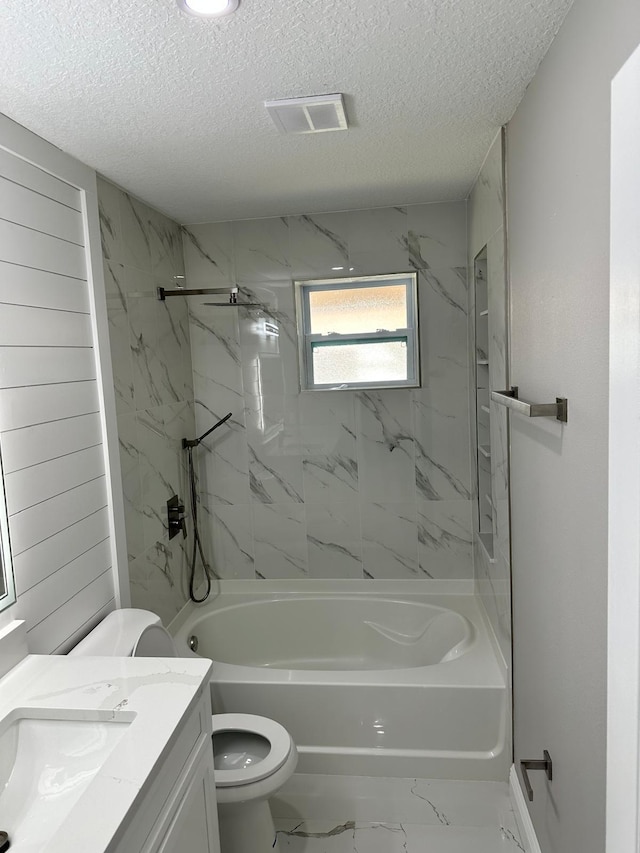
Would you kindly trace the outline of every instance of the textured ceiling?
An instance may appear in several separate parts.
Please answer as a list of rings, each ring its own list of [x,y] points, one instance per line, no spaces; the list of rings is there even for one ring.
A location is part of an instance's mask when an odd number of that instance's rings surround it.
[[[242,0],[236,15],[216,20],[195,19],[180,12],[174,0],[4,0],[0,4],[0,107],[3,112],[183,223],[457,199],[466,195],[498,127],[510,118],[573,0]],[[350,131],[287,138],[279,135],[262,104],[265,99],[345,92]]]

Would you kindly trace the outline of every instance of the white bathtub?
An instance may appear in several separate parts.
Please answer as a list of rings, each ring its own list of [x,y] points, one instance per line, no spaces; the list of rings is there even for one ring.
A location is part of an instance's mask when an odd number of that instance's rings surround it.
[[[347,588],[342,592],[284,592],[279,584],[246,582],[247,592],[238,592],[243,582],[232,583],[205,606],[187,605],[170,627],[182,654],[189,655],[189,637],[197,636],[198,654],[214,660],[211,688],[214,712],[254,712],[277,720],[291,732],[300,752],[299,772],[439,778],[506,780],[510,758],[506,749],[508,712],[505,676],[495,655],[473,595],[394,594],[386,583],[384,594],[376,590],[362,592]]]

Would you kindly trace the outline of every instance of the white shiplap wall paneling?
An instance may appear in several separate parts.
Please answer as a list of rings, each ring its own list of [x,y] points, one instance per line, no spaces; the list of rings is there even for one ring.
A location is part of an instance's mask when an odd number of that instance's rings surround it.
[[[86,279],[85,252],[83,247],[5,220],[0,219],[0,245],[2,245],[2,260],[23,266],[27,266],[80,279]]]
[[[93,350],[82,353],[77,348],[51,347],[0,347],[0,389],[5,388],[78,381],[96,378],[96,366],[92,360]]]
[[[94,379],[90,381],[61,383],[49,385],[19,387],[0,390],[0,432],[4,432],[41,424],[44,411],[49,422],[66,419],[99,412],[99,404],[97,383]]]
[[[110,612],[117,606],[114,597],[109,602],[98,610],[71,634],[65,637],[57,647],[52,650],[53,654],[65,654],[83,638]],[[82,604],[89,605],[98,597],[107,586],[101,586],[105,578],[104,574],[92,587],[82,598]],[[52,636],[59,620],[57,618],[52,620],[52,626],[45,625],[45,638],[47,630]],[[36,641],[35,630],[32,642]],[[60,615],[65,616],[64,607]],[[67,633],[62,630],[62,634]]]
[[[18,598],[14,616],[26,619],[31,652],[63,652],[115,605],[114,560],[115,552],[112,474],[105,453],[105,381],[97,372],[98,342],[96,314],[95,263],[85,248],[89,239],[95,245],[95,174],[0,115],[0,441],[5,472],[5,486]],[[26,160],[1,147],[24,141]],[[48,163],[53,174],[26,159],[40,157]],[[83,190],[61,179],[63,174]],[[86,194],[93,193],[91,207]]]
[[[16,577],[16,589],[19,596],[44,580],[51,574],[55,573],[69,562],[75,559],[109,536],[109,520],[107,507],[103,507],[21,553],[14,556],[14,566]]]
[[[9,518],[13,553],[17,555],[52,536],[56,533],[84,518],[107,505],[104,476],[36,505]]]
[[[60,274],[16,265],[0,261],[0,303],[14,304],[79,312],[90,314],[88,289],[84,280],[64,276]]]
[[[0,175],[55,201],[80,212],[82,208],[80,194],[76,188],[65,181],[59,179],[48,172],[0,147]]]
[[[82,620],[84,624],[96,624],[100,620],[94,616],[100,613],[105,614],[114,607],[112,573],[108,569],[99,578],[73,595],[66,603],[54,611],[46,618],[29,630],[28,641],[30,650],[49,648],[53,651],[67,651],[74,643],[68,643],[70,637],[82,636],[90,629],[76,631],[75,627],[78,623],[81,614],[92,614],[86,619]]]
[[[52,613],[68,601],[70,597],[90,584],[111,568],[110,540],[105,539],[69,563],[23,594],[22,604],[29,613],[32,621],[31,630]]]
[[[83,220],[80,212],[11,181],[0,177],[0,218],[82,246],[84,242],[83,235]]]
[[[57,420],[12,431],[3,435],[2,442],[5,476],[19,470],[91,447],[102,444],[100,434],[100,420],[98,414],[90,414],[61,420]],[[73,460],[69,459],[69,463],[73,465]]]
[[[85,314],[46,308],[27,307],[20,305],[4,304],[0,317],[0,341],[6,346],[88,347],[92,345],[91,329]]]
[[[100,477],[104,476],[104,462],[102,444],[59,457],[52,460],[28,467],[6,475],[5,482],[7,497],[7,510],[10,516],[30,508],[35,502],[40,503]]]

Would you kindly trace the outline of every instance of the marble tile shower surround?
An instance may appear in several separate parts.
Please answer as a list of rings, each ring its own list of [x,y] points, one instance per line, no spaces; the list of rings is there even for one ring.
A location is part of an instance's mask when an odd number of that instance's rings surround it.
[[[473,260],[483,247],[487,246],[487,259],[490,383],[491,388],[508,388],[507,315],[507,284],[505,262],[506,240],[504,224],[504,210],[503,139],[499,134],[490,150],[469,198],[468,211],[468,225],[469,247],[468,260],[470,281],[473,273]],[[476,586],[505,659],[508,663],[511,657],[510,517],[509,512],[508,428],[507,409],[491,402],[491,463],[493,503],[494,560],[489,560],[478,539],[474,536],[474,561]],[[473,322],[469,322],[470,371],[474,371]],[[474,289],[470,287],[470,319],[475,315]],[[475,444],[475,416],[472,416],[472,439]],[[478,529],[477,513],[473,512],[474,532]],[[475,480],[472,485],[474,504],[477,499]],[[471,413],[475,403],[471,389]]]
[[[188,310],[186,300],[176,298],[160,304],[155,295],[156,286],[173,287],[173,276],[184,273],[180,226],[106,181],[98,181],[100,219],[123,486],[132,605],[153,610],[168,622],[186,602],[187,550],[194,539],[177,537],[169,542],[165,508],[167,498],[176,493],[184,498],[187,494],[186,457],[181,445],[182,436],[195,434]]]
[[[227,429],[218,432],[198,450],[201,498],[217,574],[226,578],[468,578],[473,577],[468,369],[468,306],[465,203],[449,203],[190,226],[184,229],[185,272],[190,288],[239,284],[245,300],[261,304],[259,309],[210,307],[213,297],[191,297],[189,303],[196,425],[203,432],[215,418],[234,412]],[[293,280],[404,271],[418,271],[422,388],[412,389],[300,393]]]

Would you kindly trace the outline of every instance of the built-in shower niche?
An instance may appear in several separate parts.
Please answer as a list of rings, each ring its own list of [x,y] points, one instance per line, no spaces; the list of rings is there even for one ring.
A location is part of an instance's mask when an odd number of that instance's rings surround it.
[[[491,439],[489,345],[489,304],[487,262],[487,247],[485,246],[474,259],[475,315],[474,319],[476,410],[476,430],[477,442],[476,465],[477,487],[477,506],[479,538],[490,559],[494,557],[494,525],[493,521],[494,507],[491,467]]]

